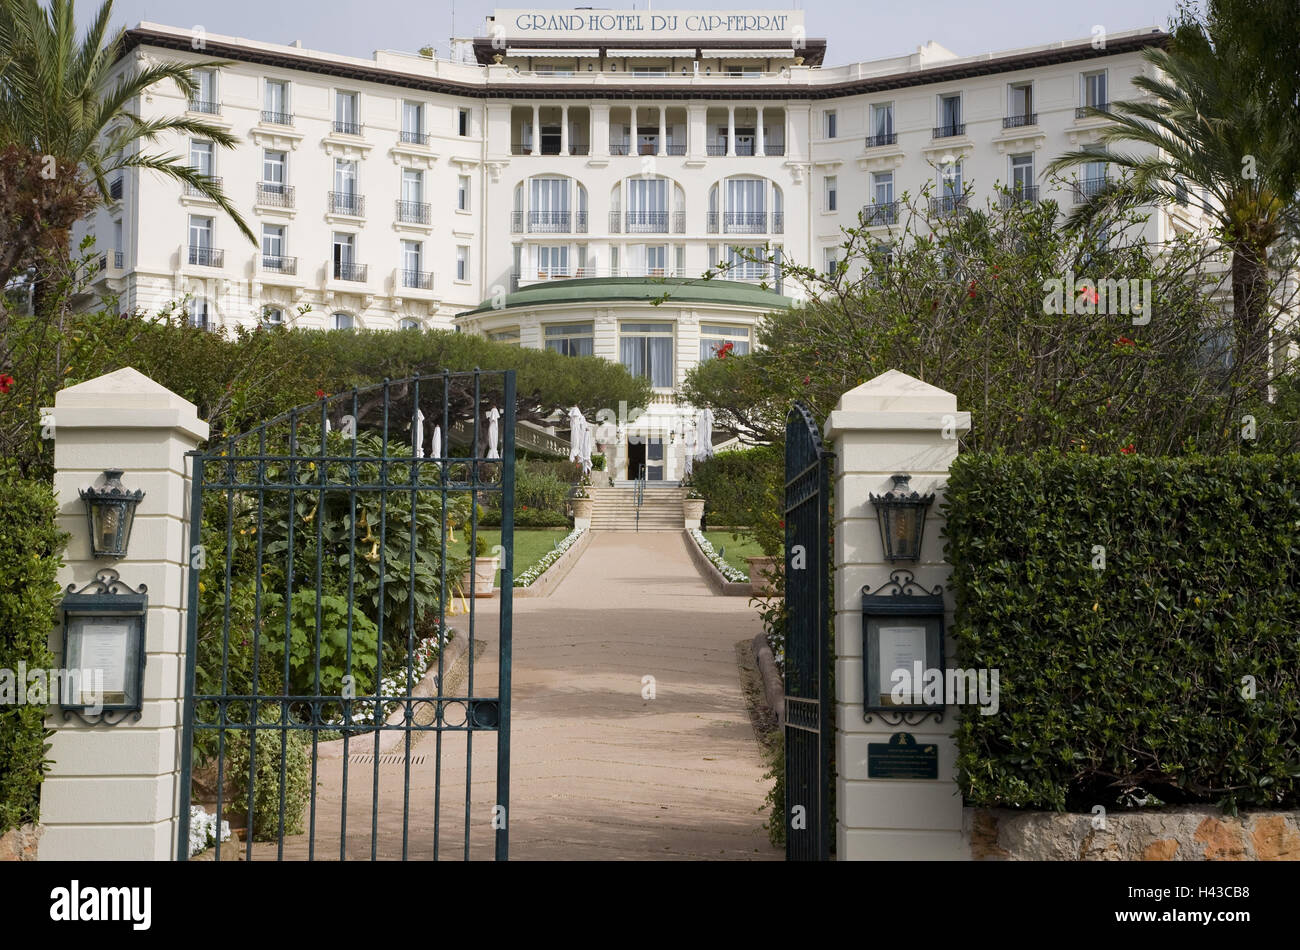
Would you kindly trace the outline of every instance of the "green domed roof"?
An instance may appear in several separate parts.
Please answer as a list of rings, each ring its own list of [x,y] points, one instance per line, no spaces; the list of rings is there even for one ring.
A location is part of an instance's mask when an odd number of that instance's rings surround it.
[[[525,287],[507,296],[502,307],[494,308],[490,298],[474,309],[460,313],[458,318],[506,310],[559,304],[589,302],[635,302],[644,303],[659,300],[668,305],[679,303],[702,303],[750,308],[767,312],[792,307],[792,299],[747,282],[719,279],[707,279],[631,277],[627,278],[591,278],[545,281]]]

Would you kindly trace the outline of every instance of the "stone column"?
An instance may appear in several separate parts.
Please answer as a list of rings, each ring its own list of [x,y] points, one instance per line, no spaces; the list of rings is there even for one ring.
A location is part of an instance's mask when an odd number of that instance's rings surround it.
[[[666,156],[667,152],[667,136],[666,113],[666,109],[662,103],[659,109],[659,132],[657,154],[660,156]]]
[[[535,103],[532,108],[532,137],[530,154],[535,156],[540,154],[540,135],[539,106]]]
[[[946,474],[958,451],[957,437],[970,427],[970,413],[958,411],[954,395],[892,369],[846,393],[825,423],[825,437],[836,453],[833,524],[836,727],[836,838],[838,859],[956,859],[966,856],[962,844],[962,800],[955,783],[955,747],[952,737],[957,707],[948,706],[940,723],[930,714],[920,725],[888,725],[875,713],[870,723],[864,719],[862,588],[868,584],[874,591],[889,580],[891,570],[908,567],[922,587],[946,586],[951,570],[943,560],[942,507]],[[889,491],[894,473],[910,473],[912,490],[938,495],[926,519],[920,559],[914,564],[886,563],[876,512],[868,496]],[[873,779],[867,777],[868,743],[887,743],[895,732],[911,732],[917,743],[938,745],[939,780]],[[947,624],[951,626],[952,596],[945,589]],[[954,652],[950,641],[944,646],[949,665]]]
[[[764,106],[757,106],[756,131],[756,145],[755,154],[760,157],[765,155],[765,137],[763,121],[764,121]]]
[[[735,105],[728,105],[728,129],[727,156],[736,156],[735,128]]]
[[[688,106],[687,131],[687,146],[688,158],[695,161],[701,161],[705,158],[707,137],[707,106],[703,103],[692,102]]]
[[[567,104],[561,105],[561,142],[560,147],[562,156],[569,156],[569,108]]]
[[[142,719],[109,726],[85,726],[76,718],[64,723],[56,708],[50,712],[46,725],[55,730],[49,754],[53,764],[42,788],[41,820],[44,827],[39,853],[40,860],[169,860],[175,857],[184,687],[184,589],[188,561],[189,460],[184,455],[208,437],[209,425],[198,418],[195,406],[129,367],[60,391],[55,397],[55,489],[59,504],[59,523],[71,535],[59,581],[82,588],[103,568],[114,568],[131,588],[147,585],[148,601]],[[95,484],[110,467],[124,470],[123,484],[146,493],[137,510],[127,558],[116,561],[92,558],[84,507],[77,490]],[[57,657],[62,657],[62,632],[51,639]]]

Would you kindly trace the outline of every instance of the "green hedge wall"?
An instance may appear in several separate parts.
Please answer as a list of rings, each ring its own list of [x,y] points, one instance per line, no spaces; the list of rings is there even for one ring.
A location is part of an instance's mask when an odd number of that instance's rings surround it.
[[[692,480],[706,500],[705,520],[708,525],[753,527],[763,515],[774,514],[774,506],[769,498],[769,482],[784,474],[783,446],[764,445],[751,448],[721,452],[706,461],[694,464]]]
[[[66,537],[55,525],[56,504],[49,485],[0,473],[0,604],[0,670],[7,671],[7,677],[15,677],[21,662],[28,670],[52,668],[56,660],[48,649],[48,639],[55,620],[61,590],[56,581]],[[0,706],[0,833],[39,817],[39,791],[44,772],[47,733],[44,727],[44,705],[16,704],[8,695]],[[17,688],[11,678],[4,688]]]
[[[957,727],[958,763],[968,804],[1083,811],[1143,804],[1217,803],[1231,812],[1239,805],[1300,807],[1300,457],[1240,456],[1182,459],[1043,454],[1017,457],[963,454],[951,470],[946,502],[948,559],[954,566],[956,667],[1000,669],[1000,712],[986,717],[967,707]],[[1094,568],[1096,544],[1105,547],[1104,569]]]

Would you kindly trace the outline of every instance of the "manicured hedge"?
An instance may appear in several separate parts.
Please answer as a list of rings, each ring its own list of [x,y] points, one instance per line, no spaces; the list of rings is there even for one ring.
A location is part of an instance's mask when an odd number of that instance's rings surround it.
[[[47,641],[54,623],[61,589],[55,580],[66,538],[54,523],[56,505],[49,485],[0,473],[0,596],[0,669],[16,677],[21,662],[29,670],[49,670],[55,662]],[[45,765],[46,737],[43,706],[26,703],[18,705],[8,695],[0,706],[0,833],[39,817],[39,792]]]
[[[963,454],[951,471],[946,503],[948,560],[954,565],[956,666],[1000,669],[1000,712],[983,717],[974,706],[964,710],[957,731],[962,788],[970,805],[1086,810],[1139,804],[1210,802],[1232,809],[1241,804],[1300,807],[1300,457],[1155,458],[1041,454],[1015,457]],[[1094,569],[1095,545],[1105,546],[1105,569]]]
[[[707,524],[718,526],[755,526],[762,515],[775,516],[775,505],[769,497],[770,484],[781,476],[784,470],[783,447],[778,445],[764,445],[751,448],[721,452],[710,459],[694,464],[692,480],[706,500],[705,519]]]

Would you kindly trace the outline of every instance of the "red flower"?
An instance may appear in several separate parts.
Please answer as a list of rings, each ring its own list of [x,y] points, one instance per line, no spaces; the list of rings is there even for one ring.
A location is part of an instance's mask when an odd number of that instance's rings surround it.
[[[323,398],[326,394],[323,389],[318,389],[315,393],[316,398],[320,399]]]
[[[1134,454],[1136,450],[1135,449],[1134,445],[1131,443],[1119,450],[1123,454]]]
[[[810,376],[805,376],[803,380],[803,382],[805,385],[809,384],[810,380]]]
[[[522,505],[521,510],[525,511],[529,510],[527,505]]]
[[[972,280],[969,285],[968,296],[972,298],[977,297],[977,286],[976,281]]]
[[[785,522],[783,519],[779,521],[779,527],[783,529],[785,528]]]
[[[11,375],[7,374],[0,374],[0,394],[8,394],[15,382],[15,378]]]
[[[1120,346],[1135,346],[1135,341],[1124,336],[1122,336],[1115,341],[1115,345]]]
[[[1098,303],[1099,299],[1098,291],[1095,288],[1085,287],[1081,291],[1081,297],[1087,300],[1094,305]]]

